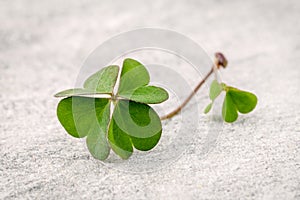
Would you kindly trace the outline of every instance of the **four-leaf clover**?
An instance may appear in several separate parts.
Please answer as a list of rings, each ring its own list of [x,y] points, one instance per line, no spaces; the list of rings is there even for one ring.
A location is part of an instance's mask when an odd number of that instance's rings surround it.
[[[120,76],[119,73],[119,66],[113,65],[106,67],[92,75],[84,82],[83,88],[79,88],[71,89],[60,92],[55,95],[57,97],[65,97],[59,103],[57,109],[57,115],[60,122],[67,132],[72,136],[78,138],[86,137],[87,147],[94,158],[104,160],[108,157],[111,149],[123,159],[127,159],[133,154],[133,148],[143,151],[147,151],[156,146],[160,139],[162,131],[161,121],[157,113],[147,104],[156,104],[168,100],[168,93],[162,88],[154,86],[149,86],[150,78],[149,74],[145,67],[137,61],[129,58],[124,60]],[[119,76],[119,86],[115,90],[115,86]],[[116,93],[113,92],[117,89]]]
[[[215,79],[211,84],[210,89],[209,96],[212,102],[205,108],[204,113],[208,113],[211,109],[214,101],[220,95],[222,91],[226,91],[226,95],[223,103],[222,112],[222,116],[224,120],[225,121],[230,123],[236,121],[238,117],[238,112],[244,114],[251,112],[256,106],[257,102],[257,97],[252,93],[240,90],[236,88],[225,85],[227,84],[222,83],[218,83]]]

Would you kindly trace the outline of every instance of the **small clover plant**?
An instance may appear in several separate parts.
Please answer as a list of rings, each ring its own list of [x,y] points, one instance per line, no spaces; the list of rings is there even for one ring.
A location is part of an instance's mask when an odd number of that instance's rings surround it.
[[[137,61],[132,59],[124,59],[123,66],[121,72],[118,90],[116,94],[113,93],[114,89],[119,73],[119,67],[115,65],[106,67],[89,77],[84,83],[83,88],[79,88],[71,89],[60,92],[55,95],[57,97],[66,97],[59,102],[57,109],[57,115],[60,122],[67,132],[72,136],[78,138],[86,137],[86,143],[89,150],[93,157],[100,160],[105,160],[108,156],[111,149],[123,159],[127,159],[133,154],[133,147],[142,151],[147,151],[153,148],[158,142],[161,136],[162,131],[162,127],[160,119],[157,113],[147,104],[155,104],[160,103],[168,99],[168,93],[162,88],[148,85],[150,80],[149,74],[145,67]],[[114,109],[111,116],[111,105],[112,101],[114,105]]]
[[[162,127],[161,120],[169,119],[179,113],[182,109],[191,99],[207,79],[213,74],[215,67],[218,69],[227,67],[227,61],[222,53],[216,53],[214,65],[209,73],[199,83],[193,91],[179,107],[165,116],[159,117],[153,108],[147,104],[157,104],[166,101],[169,97],[168,92],[162,88],[154,86],[149,86],[150,78],[148,71],[141,63],[133,59],[128,58],[124,60],[121,72],[119,66],[113,65],[104,68],[89,77],[84,83],[82,88],[77,88],[65,90],[56,94],[55,97],[64,97],[59,103],[57,109],[57,115],[60,122],[67,132],[72,136],[78,138],[82,138],[86,137],[86,142],[88,149],[94,158],[104,160],[109,156],[111,148],[121,159],[128,159],[132,154],[134,148],[138,150],[145,151],[151,150],[159,142],[162,132]],[[219,83],[215,80],[211,83],[209,95],[211,102],[203,112],[208,113],[211,109],[216,98],[220,95],[222,91],[226,92],[222,110],[222,115],[225,122],[233,122],[237,120],[238,116],[238,112],[245,114],[251,112],[255,107],[257,103],[257,98],[254,94],[231,87],[223,83]],[[115,83],[119,83],[117,87]]]
[[[238,117],[238,112],[244,114],[251,112],[256,106],[257,102],[257,97],[253,94],[249,92],[243,91],[233,87],[227,86],[227,85],[223,83],[219,83],[215,79],[211,84],[210,89],[209,96],[212,102],[208,104],[204,111],[204,113],[208,113],[211,109],[214,101],[220,95],[222,91],[226,92],[225,98],[223,103],[222,112],[222,116],[224,120],[225,121],[230,123],[236,121]]]
[[[257,101],[257,97],[252,93],[240,90],[236,88],[228,86],[224,83],[219,83],[215,79],[210,86],[209,97],[212,102],[205,107],[204,113],[207,114],[211,109],[216,98],[220,95],[222,91],[226,92],[225,98],[223,102],[222,111],[222,116],[225,122],[231,123],[237,120],[238,116],[238,112],[244,114],[251,112],[256,107]],[[218,52],[215,55],[215,63],[213,67],[215,67],[219,70],[221,67],[226,68],[228,61],[222,53]],[[205,78],[205,80],[212,74],[213,68],[212,69]]]

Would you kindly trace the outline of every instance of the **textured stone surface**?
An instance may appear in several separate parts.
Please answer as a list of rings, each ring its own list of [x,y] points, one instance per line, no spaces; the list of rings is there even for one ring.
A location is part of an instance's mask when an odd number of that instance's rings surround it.
[[[300,99],[299,95],[300,75],[300,30],[299,17],[300,3],[296,1],[185,1],[100,1],[20,1],[1,0],[0,5],[0,160],[0,199],[28,198],[45,199],[215,199],[300,199]],[[211,56],[215,50],[222,50],[230,60],[229,68],[222,72],[222,79],[227,82],[255,92],[259,98],[259,104],[254,113],[241,117],[237,123],[223,125],[216,146],[204,158],[200,155],[202,145],[195,145],[170,166],[154,172],[140,173],[123,172],[106,166],[90,157],[82,140],[73,139],[66,134],[58,122],[55,113],[57,100],[51,97],[57,91],[72,87],[80,69],[80,65],[92,49],[112,35],[139,27],[157,27],[170,29],[183,33],[202,45]]]

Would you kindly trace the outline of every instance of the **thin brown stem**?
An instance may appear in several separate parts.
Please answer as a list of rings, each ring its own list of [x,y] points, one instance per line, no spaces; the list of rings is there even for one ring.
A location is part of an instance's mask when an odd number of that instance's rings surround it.
[[[171,118],[180,112],[192,98],[197,92],[209,77],[213,74],[214,70],[214,66],[213,66],[206,76],[202,79],[194,89],[192,92],[185,100],[181,105],[174,110],[168,114],[164,116],[163,116],[159,119],[164,120]]]
[[[180,112],[192,98],[197,92],[205,82],[213,73],[215,68],[218,69],[222,68],[220,67],[226,68],[228,62],[224,55],[222,53],[218,52],[216,54],[215,52],[215,57],[214,64],[211,69],[208,73],[198,84],[194,89],[192,92],[182,104],[174,110],[168,114],[164,116],[163,116],[159,119],[163,120],[171,118]]]

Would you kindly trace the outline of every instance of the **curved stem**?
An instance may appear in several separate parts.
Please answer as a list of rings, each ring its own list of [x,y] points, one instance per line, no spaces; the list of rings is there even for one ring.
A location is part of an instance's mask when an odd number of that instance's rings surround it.
[[[226,68],[228,62],[224,55],[220,52],[216,52],[215,55],[214,65],[213,65],[211,69],[208,73],[198,84],[192,92],[182,104],[173,111],[166,115],[161,117],[160,119],[163,120],[171,118],[180,112],[192,98],[200,88],[205,82],[213,73],[216,70],[220,69],[221,67]]]
[[[168,114],[164,116],[163,116],[159,119],[164,120],[171,118],[180,112],[192,98],[197,92],[208,78],[213,74],[214,70],[214,66],[213,66],[206,76],[202,79],[194,89],[192,92],[182,104],[174,110]]]

